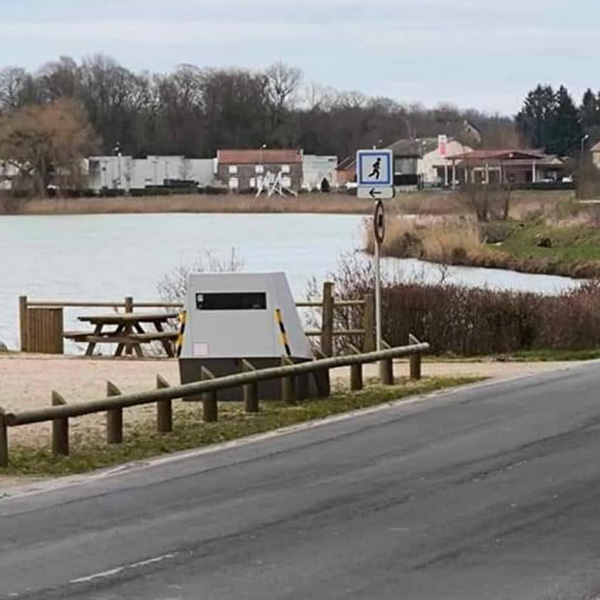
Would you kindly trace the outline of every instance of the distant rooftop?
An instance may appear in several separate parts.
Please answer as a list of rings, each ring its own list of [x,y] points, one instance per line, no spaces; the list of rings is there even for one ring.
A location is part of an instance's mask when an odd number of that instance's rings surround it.
[[[300,149],[270,149],[236,149],[220,150],[216,153],[219,164],[239,165],[246,164],[287,164],[302,163],[303,151]]]
[[[521,160],[525,159],[534,160],[542,160],[548,158],[544,153],[536,150],[506,149],[499,149],[495,150],[475,150],[461,154],[455,155],[452,158],[456,160],[475,161],[498,160]]]

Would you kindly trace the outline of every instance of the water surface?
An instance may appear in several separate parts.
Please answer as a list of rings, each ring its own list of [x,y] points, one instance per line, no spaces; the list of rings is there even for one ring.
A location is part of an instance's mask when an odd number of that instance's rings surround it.
[[[193,263],[204,250],[226,259],[234,248],[246,271],[286,271],[296,298],[305,298],[308,280],[313,277],[322,280],[336,269],[341,255],[356,251],[360,246],[364,217],[348,215],[272,214],[144,214],[140,215],[0,216],[0,251],[2,258],[0,289],[0,339],[12,347],[18,347],[18,295],[28,295],[31,299],[86,300],[120,300],[128,294],[139,300],[157,300],[157,281],[178,266]],[[446,281],[465,285],[553,293],[572,287],[576,283],[566,278],[476,268],[452,267],[445,272]],[[438,266],[415,260],[384,260],[387,269],[406,278],[434,282],[439,281],[442,272]],[[67,328],[78,328],[75,317],[83,310],[67,312]]]

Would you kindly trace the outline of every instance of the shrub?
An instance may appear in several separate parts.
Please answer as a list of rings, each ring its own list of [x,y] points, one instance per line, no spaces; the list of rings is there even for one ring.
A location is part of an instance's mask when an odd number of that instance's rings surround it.
[[[422,282],[404,283],[397,275],[384,282],[383,295],[383,337],[391,345],[406,345],[410,333],[431,344],[433,353],[438,354],[475,355],[505,353],[536,349],[578,350],[596,348],[600,345],[600,283],[589,283],[575,290],[556,296],[544,296],[539,294],[466,288],[445,283],[427,284]],[[331,276],[337,295],[343,298],[358,299],[374,289],[374,274],[370,263],[346,257],[335,274]],[[353,310],[336,315],[337,327],[360,328],[362,324],[361,310]]]

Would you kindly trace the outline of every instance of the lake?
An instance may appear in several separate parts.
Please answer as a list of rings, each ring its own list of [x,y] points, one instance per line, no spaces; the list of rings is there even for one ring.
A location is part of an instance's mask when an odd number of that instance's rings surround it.
[[[145,214],[139,215],[27,216],[0,216],[0,249],[2,258],[0,297],[0,339],[13,348],[18,347],[18,297],[23,294],[37,300],[121,300],[129,294],[137,300],[158,300],[157,282],[178,266],[195,263],[203,252],[209,251],[216,257],[227,259],[234,249],[245,271],[286,271],[295,297],[305,298],[308,280],[313,277],[322,280],[335,270],[341,256],[360,248],[364,217],[349,215],[265,214]],[[449,267],[445,281],[472,286],[555,293],[578,284],[568,278],[524,274],[490,269]],[[383,262],[389,272],[400,273],[403,278],[435,282],[440,280],[440,266],[414,260],[387,259]],[[69,311],[67,327],[74,328],[77,311]]]

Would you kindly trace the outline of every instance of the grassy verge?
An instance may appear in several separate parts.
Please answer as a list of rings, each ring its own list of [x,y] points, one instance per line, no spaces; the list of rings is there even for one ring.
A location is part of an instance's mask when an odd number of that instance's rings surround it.
[[[487,224],[481,229],[473,222],[443,219],[424,222],[409,222],[399,220],[390,224],[383,247],[384,254],[400,258],[418,258],[432,262],[455,265],[505,269],[523,272],[567,276],[577,278],[591,278],[600,277],[600,228],[588,224],[555,224],[540,220]],[[501,241],[486,244],[482,239],[486,232],[501,229],[505,231]],[[373,253],[372,232],[367,230],[366,250]],[[545,238],[551,243],[546,248],[539,243]]]
[[[501,355],[496,358],[499,360],[506,360],[518,362],[540,362],[563,361],[583,361],[600,359],[600,350],[596,349],[582,350],[562,350],[546,349],[544,350],[531,350],[514,352],[508,355]]]
[[[201,405],[181,403],[176,407],[174,421],[174,433],[167,435],[158,435],[153,429],[153,421],[145,422],[129,429],[125,434],[125,443],[120,446],[107,446],[101,434],[83,439],[73,434],[71,441],[71,457],[54,457],[49,449],[35,449],[24,446],[10,446],[10,465],[9,469],[0,469],[0,475],[62,475],[80,473],[123,463],[232,440],[293,425],[396,400],[479,381],[483,378],[462,377],[458,378],[426,378],[419,382],[399,381],[399,385],[388,387],[372,385],[360,392],[353,392],[340,388],[329,399],[311,400],[292,407],[276,402],[263,402],[259,415],[246,415],[239,403],[224,403],[220,405],[220,422],[213,424],[203,424]]]
[[[511,353],[470,356],[461,356],[450,353],[432,356],[432,354],[423,358],[424,362],[438,363],[443,362],[472,363],[495,362],[553,362],[578,361],[595,360],[600,359],[600,349],[569,350],[555,349],[535,349],[510,352]]]

